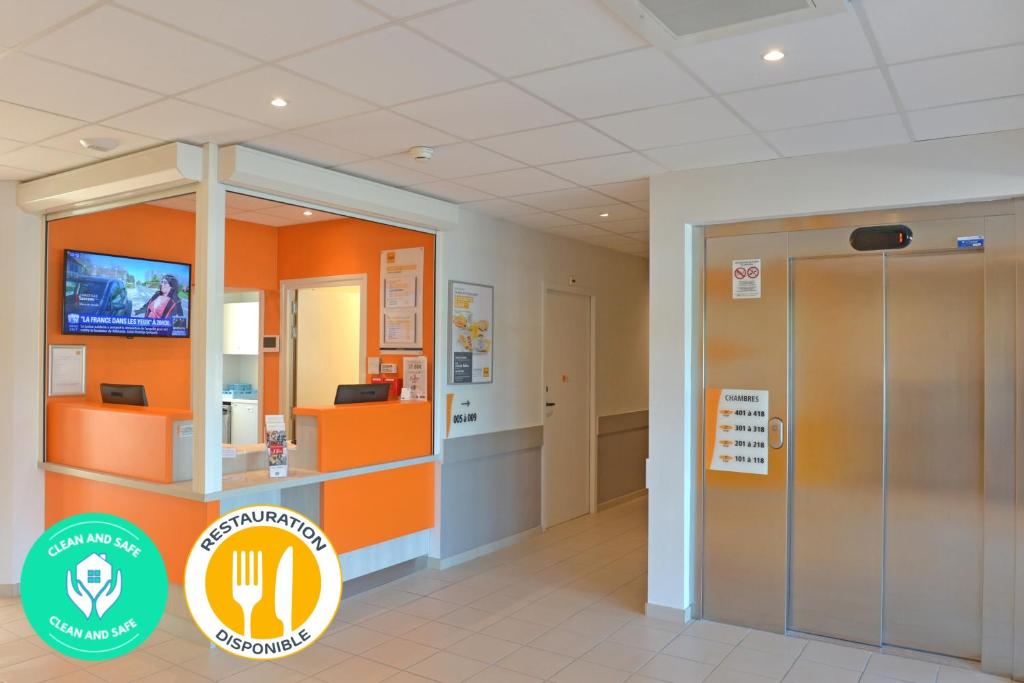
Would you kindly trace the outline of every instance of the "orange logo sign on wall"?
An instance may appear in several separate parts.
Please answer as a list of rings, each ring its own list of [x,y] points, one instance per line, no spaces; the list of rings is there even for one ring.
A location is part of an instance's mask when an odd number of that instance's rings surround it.
[[[338,556],[324,533],[314,522],[292,510],[272,505],[258,505],[229,512],[209,526],[198,539],[191,551],[186,566],[184,586],[187,603],[197,626],[216,645],[227,652],[250,659],[271,660],[295,654],[311,644],[326,631],[334,619],[341,598],[342,574]]]

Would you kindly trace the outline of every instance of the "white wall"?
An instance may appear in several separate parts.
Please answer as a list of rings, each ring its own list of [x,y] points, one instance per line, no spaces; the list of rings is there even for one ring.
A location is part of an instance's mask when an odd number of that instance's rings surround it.
[[[0,588],[19,583],[21,566],[28,549],[43,530],[43,476],[37,466],[41,445],[41,418],[42,296],[43,232],[40,219],[19,212],[15,199],[16,182],[0,181],[0,273],[2,277],[0,289],[0,432],[3,436],[3,444],[0,448]]]
[[[452,426],[451,437],[538,426],[543,423],[542,338],[542,305],[545,286],[568,288],[570,275],[576,277],[578,291],[596,295],[596,397],[598,417],[647,409],[647,381],[648,267],[645,259],[561,238],[464,211],[460,228],[440,234],[438,307],[440,322],[446,314],[449,279],[495,285],[494,340],[494,382],[483,386],[447,385],[446,368],[438,362],[438,425],[445,425],[445,393],[454,392],[456,402],[470,400],[480,419],[475,423]],[[437,353],[442,359],[446,352],[446,338]],[[438,329],[447,330],[442,321]]]
[[[361,312],[362,288],[358,284],[298,289],[297,293],[298,303],[296,351],[296,405],[331,405],[338,385],[359,383],[362,365],[361,348]]]
[[[771,218],[989,200],[1024,196],[1024,130],[1012,131],[659,175],[652,180],[651,350],[649,500],[649,604],[682,610],[693,604],[695,558],[691,502],[698,414],[699,360],[692,335],[697,271],[692,258],[699,247],[689,226]],[[690,341],[681,345],[681,334]]]

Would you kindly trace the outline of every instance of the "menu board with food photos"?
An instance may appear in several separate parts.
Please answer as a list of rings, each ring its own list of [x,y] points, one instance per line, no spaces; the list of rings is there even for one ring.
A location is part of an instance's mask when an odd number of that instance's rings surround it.
[[[493,381],[493,328],[494,290],[492,286],[454,281],[449,281],[449,384],[462,384],[489,383]]]

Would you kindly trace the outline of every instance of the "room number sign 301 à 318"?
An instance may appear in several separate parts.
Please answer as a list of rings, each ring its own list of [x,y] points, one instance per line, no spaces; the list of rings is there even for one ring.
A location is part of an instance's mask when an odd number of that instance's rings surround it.
[[[478,417],[477,413],[473,412],[474,413],[457,414],[453,415],[453,424],[473,423],[477,421]]]

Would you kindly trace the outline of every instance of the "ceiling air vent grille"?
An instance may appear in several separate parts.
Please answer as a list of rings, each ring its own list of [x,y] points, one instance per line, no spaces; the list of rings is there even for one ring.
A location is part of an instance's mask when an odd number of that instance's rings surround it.
[[[640,0],[642,4],[671,31],[679,37],[732,26],[747,22],[765,19],[796,11],[815,7],[809,0]]]
[[[611,9],[648,40],[662,48],[670,48],[680,44],[704,41],[755,31],[774,26],[798,22],[846,10],[847,0],[603,0]]]

